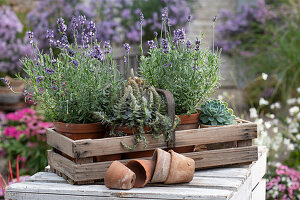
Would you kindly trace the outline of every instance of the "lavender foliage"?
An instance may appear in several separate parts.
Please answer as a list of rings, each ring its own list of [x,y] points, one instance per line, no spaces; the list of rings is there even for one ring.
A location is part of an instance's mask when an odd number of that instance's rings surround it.
[[[32,54],[31,45],[27,41],[27,36],[23,36],[23,26],[14,12],[8,7],[2,6],[0,9],[0,71],[9,75],[12,75],[16,73],[21,71],[21,66],[20,59],[26,56],[30,56]]]

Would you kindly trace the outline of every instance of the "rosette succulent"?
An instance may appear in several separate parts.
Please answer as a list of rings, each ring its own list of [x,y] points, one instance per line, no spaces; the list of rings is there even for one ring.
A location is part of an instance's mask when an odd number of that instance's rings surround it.
[[[233,115],[233,110],[229,108],[228,107],[227,103],[220,100],[213,99],[206,102],[205,104],[201,105],[201,111],[199,119],[199,123],[201,124],[217,126],[218,125],[226,125],[235,124],[235,115]]]

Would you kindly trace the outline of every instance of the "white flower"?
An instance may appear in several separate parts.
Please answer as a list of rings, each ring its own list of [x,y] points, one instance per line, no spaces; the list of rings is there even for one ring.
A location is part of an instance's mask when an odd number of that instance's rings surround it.
[[[296,117],[299,121],[300,119],[300,112],[299,112]]]
[[[278,127],[274,127],[273,130],[274,133],[278,133]]]
[[[299,140],[300,140],[300,134],[297,134],[296,139]]]
[[[274,114],[270,114],[269,117],[269,118],[274,119],[275,117],[275,115]]]
[[[300,97],[298,97],[297,100],[297,104],[300,104]]]
[[[218,95],[217,98],[217,99],[222,100],[223,100],[223,96],[222,95]]]
[[[260,106],[264,105],[268,105],[270,103],[268,101],[263,98],[260,98],[259,103]]]
[[[271,104],[270,107],[272,109],[280,109],[281,108],[281,104],[278,102]]]
[[[250,114],[250,118],[257,118],[258,117],[257,110],[254,108],[250,108],[249,110]]]
[[[290,108],[289,111],[290,115],[293,116],[297,114],[298,112],[299,114],[299,107],[298,106],[294,106]]]
[[[262,73],[262,78],[263,80],[267,80],[268,76],[268,74],[264,73]]]
[[[267,130],[268,129],[272,126],[271,122],[265,122],[265,126]]]
[[[298,87],[297,90],[298,93],[300,93],[300,87]]]
[[[290,104],[295,104],[297,100],[294,98],[289,99],[287,100],[287,104],[292,105]]]

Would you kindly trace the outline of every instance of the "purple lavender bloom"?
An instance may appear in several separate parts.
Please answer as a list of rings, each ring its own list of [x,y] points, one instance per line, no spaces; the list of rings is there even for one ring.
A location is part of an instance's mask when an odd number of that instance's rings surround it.
[[[200,40],[197,38],[196,37],[195,44],[195,50],[198,51],[200,50],[201,40]]]
[[[77,68],[79,64],[77,60],[73,59],[75,60],[72,60],[72,62],[76,68]]]
[[[123,19],[127,19],[130,18],[130,10],[128,9],[124,9],[123,8],[122,13],[121,15]]]
[[[71,49],[68,50],[69,55],[73,57],[74,55],[74,51]]]
[[[93,37],[95,36],[96,28],[96,26],[94,22],[92,21],[90,21],[87,26],[87,32],[88,36]]]
[[[161,44],[163,51],[163,53],[168,53],[169,51],[169,45],[167,39],[162,39]]]
[[[189,53],[191,49],[192,45],[191,41],[189,39],[186,43],[186,52]]]
[[[124,43],[123,46],[125,50],[126,53],[129,54],[129,51],[131,47],[130,46],[128,43]]]
[[[82,15],[80,15],[78,19],[80,26],[83,26],[85,24],[86,20],[86,16]]]
[[[76,17],[74,16],[72,16],[71,23],[71,27],[74,29],[78,27],[78,23]]]
[[[30,44],[33,44],[34,33],[30,31],[27,32],[28,36],[29,40],[30,38]]]
[[[37,76],[36,79],[37,83],[39,83],[44,80],[44,76]]]
[[[68,39],[66,35],[63,35],[59,44],[63,47],[67,46],[68,42]]]
[[[157,48],[157,45],[154,40],[149,40],[147,43],[150,49]]]
[[[176,43],[179,42],[183,42],[185,38],[185,33],[183,28],[179,29],[178,29],[174,31],[174,39]]]
[[[54,37],[54,31],[52,30],[47,30],[46,38],[49,39],[53,39]]]
[[[57,60],[56,59],[52,59],[52,61],[51,61],[53,65],[57,63]]]
[[[127,56],[124,55],[123,58],[123,62],[126,63],[127,63]]]
[[[140,24],[142,25],[144,20],[144,16],[142,12],[140,12]]]
[[[156,32],[153,33],[155,38],[156,37],[158,36],[158,33]]]
[[[214,22],[216,22],[217,18],[217,16],[213,16],[215,17],[211,20]]]
[[[60,32],[58,33],[65,34],[67,30],[67,26],[65,24],[64,19],[60,17],[60,18],[57,19],[58,30]]]
[[[163,22],[167,22],[168,18],[168,8],[166,7],[162,9],[162,20]]]
[[[192,16],[190,14],[187,19],[188,22],[191,22]]]
[[[99,60],[100,61],[104,60],[103,59],[103,54],[101,49],[99,45],[95,46],[90,55],[92,58],[95,58]]]
[[[52,69],[48,67],[46,69],[45,67],[45,72],[51,75],[54,73],[54,69]]]
[[[84,48],[88,48],[89,46],[89,37],[85,34],[83,34],[81,40]]]
[[[105,41],[104,44],[103,48],[105,49],[104,52],[106,54],[110,54],[112,50],[112,48],[109,40],[107,41]]]

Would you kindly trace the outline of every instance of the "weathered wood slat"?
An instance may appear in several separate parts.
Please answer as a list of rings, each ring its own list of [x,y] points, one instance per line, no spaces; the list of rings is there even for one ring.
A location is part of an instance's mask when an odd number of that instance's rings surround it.
[[[107,155],[127,152],[149,150],[156,148],[167,148],[166,144],[164,141],[152,138],[150,134],[146,136],[149,143],[145,149],[143,144],[141,144],[134,150],[130,150],[125,148],[120,144],[123,142],[129,145],[133,145],[133,136],[118,137],[101,139],[94,139],[78,140],[74,141],[60,134],[55,132],[54,130],[48,129],[47,132],[47,141],[49,145],[61,151],[74,158],[80,158],[96,156],[103,155]],[[195,129],[179,131],[175,131],[176,143],[176,147],[192,145],[205,144],[209,144],[227,142],[245,140],[249,140],[257,137],[257,127],[255,123],[248,122],[250,123],[242,123],[237,125],[233,125],[222,127],[217,127],[201,129]]]
[[[146,187],[142,189],[138,188],[134,188],[130,190],[112,190],[107,188],[103,185],[97,185],[79,186],[71,185],[63,183],[54,183],[32,182],[25,183],[20,183],[14,184],[13,189],[10,189],[11,185],[7,189],[7,191],[12,191],[6,193],[6,199],[17,199],[11,197],[11,192],[30,193],[32,196],[41,194],[56,195],[60,195],[72,197],[73,196],[78,196],[85,197],[87,200],[91,197],[106,197],[107,200],[111,197],[128,198],[144,199],[142,198],[157,199],[201,199],[226,200],[232,195],[233,191],[229,190],[214,189],[200,188],[192,188],[182,187],[179,185],[175,187],[170,187],[166,190],[165,188],[159,187]],[[16,198],[20,199],[19,197]]]
[[[251,162],[258,159],[257,146],[251,146],[249,147],[245,147],[225,149],[213,150],[200,152],[184,153],[184,155],[195,159],[196,169],[207,168],[213,166],[222,166],[227,164],[244,163]],[[77,181],[82,181],[99,179],[103,179],[106,171],[110,165],[112,161],[95,163],[77,164],[74,163],[60,155],[53,152],[54,151],[48,151],[48,158],[50,166],[52,166],[52,162],[56,164],[53,167],[66,174],[70,178]],[[125,163],[129,160],[121,160],[121,162]],[[63,167],[59,166],[62,165]]]

